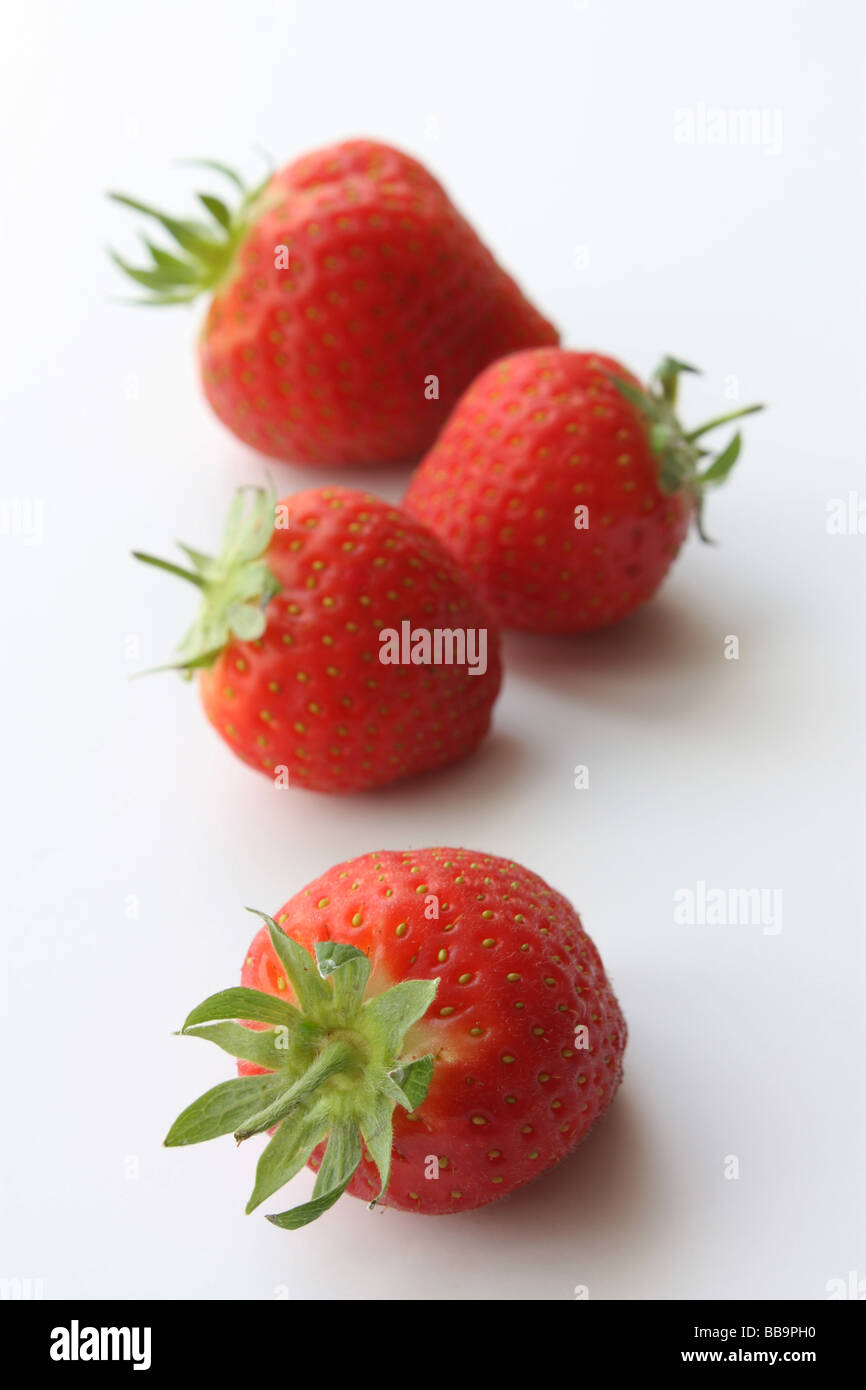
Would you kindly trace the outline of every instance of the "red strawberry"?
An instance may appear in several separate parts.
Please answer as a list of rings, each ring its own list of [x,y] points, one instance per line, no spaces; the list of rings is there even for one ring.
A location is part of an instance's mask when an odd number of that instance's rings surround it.
[[[185,569],[137,552],[135,556],[194,582],[202,592],[202,612],[180,648],[177,667],[189,675],[198,667],[204,711],[220,735],[245,762],[279,781],[333,793],[368,788],[455,761],[472,751],[485,735],[500,682],[499,636],[453,560],[425,528],[393,506],[366,493],[331,487],[299,493],[278,504],[262,489],[253,489],[253,505],[245,510],[243,488],[238,494],[216,559],[182,546],[193,567]],[[399,639],[403,628],[418,644],[401,652]],[[428,644],[430,664],[398,664],[404,657],[423,658]]]
[[[700,466],[706,454],[697,441],[717,425],[762,408],[757,405],[734,411],[686,434],[674,414],[678,375],[694,369],[667,358],[646,390],[616,360],[595,354],[546,348],[514,354],[488,368],[465,393],[429,454],[414,473],[405,500],[406,509],[429,525],[454,552],[504,625],[542,632],[584,632],[614,623],[646,602],[660,585],[695,518],[700,532],[703,489],[722,482],[740,453],[739,433],[710,465]]]
[[[429,447],[458,396],[486,364],[518,348],[558,342],[558,334],[524,297],[424,167],[403,153],[369,140],[354,140],[310,154],[286,167],[259,188],[248,193],[233,172],[217,165],[241,187],[242,203],[233,215],[219,199],[202,196],[213,225],[182,222],[117,194],[117,200],[158,219],[186,253],[178,259],[150,245],[154,263],[143,272],[114,257],[150,294],[149,303],[184,303],[205,290],[213,295],[199,345],[204,389],[217,415],[239,437],[268,455],[315,464],[357,464],[417,458]]]
[[[181,1114],[165,1141],[174,1147],[235,1132],[237,1140],[278,1127],[259,1162],[255,1189],[247,1210],[259,1205],[308,1163],[319,1172],[312,1201],[268,1219],[288,1229],[304,1225],[332,1205],[343,1191],[401,1209],[436,1214],[472,1209],[504,1196],[562,1159],[581,1141],[609,1104],[621,1079],[627,1028],[597,952],[572,906],[537,875],[506,859],[456,848],[373,853],[334,867],[289,900],[252,942],[242,971],[243,986],[211,997],[190,1014],[182,1031],[214,1041],[240,1061],[241,1078],[218,1085]],[[252,1029],[228,1021],[240,1016],[252,1023]]]

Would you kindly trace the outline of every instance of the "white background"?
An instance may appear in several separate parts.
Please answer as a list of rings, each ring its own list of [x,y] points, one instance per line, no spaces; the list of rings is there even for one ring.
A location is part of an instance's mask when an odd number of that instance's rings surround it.
[[[18,5],[2,42],[2,494],[4,890],[4,1071],[0,1277],[42,1279],[46,1296],[569,1300],[585,1284],[592,1299],[826,1297],[827,1281],[866,1271],[862,1226],[862,886],[855,858],[863,826],[863,536],[826,533],[827,501],[863,489],[864,12],[858,3],[724,0],[366,3],[59,3]],[[357,133],[396,142],[423,158],[572,346],[606,350],[646,374],[666,350],[706,369],[685,387],[684,414],[694,423],[726,407],[731,389],[773,407],[750,423],[739,471],[708,512],[716,549],[689,542],[658,601],[620,629],[587,640],[508,638],[507,679],[491,736],[476,758],[425,780],[346,800],[275,789],[232,758],[206,724],[195,691],[169,675],[130,684],[130,672],[165,660],[191,616],[190,593],[128,559],[133,545],[164,554],[177,536],[206,549],[215,542],[234,485],[262,478],[262,461],[215,422],[197,390],[193,340],[201,311],[128,309],[103,245],[135,250],[131,219],[102,196],[114,186],[182,211],[194,184],[174,156],[211,155],[259,173],[258,145],[280,160]],[[177,1153],[159,1144],[178,1109],[230,1071],[221,1053],[172,1036],[191,1004],[235,979],[252,929],[244,902],[270,910],[331,863],[372,848],[454,843],[517,857],[571,896],[600,947],[631,1026],[624,1087],[605,1121],[571,1160],[520,1195],[477,1214],[439,1219],[368,1211],[348,1198],[314,1227],[289,1235],[242,1213],[257,1156],[227,1140]],[[783,929],[674,925],[674,892],[698,884],[783,890]],[[702,108],[764,110],[777,143],[678,143],[675,122]],[[320,473],[272,464],[282,492],[324,481],[363,483],[398,499],[408,472]],[[42,539],[19,534],[9,499],[43,504]],[[575,764],[589,765],[590,790],[573,789]],[[740,660],[723,659],[725,635],[739,636]],[[725,1156],[739,1157],[739,1180],[724,1178]]]

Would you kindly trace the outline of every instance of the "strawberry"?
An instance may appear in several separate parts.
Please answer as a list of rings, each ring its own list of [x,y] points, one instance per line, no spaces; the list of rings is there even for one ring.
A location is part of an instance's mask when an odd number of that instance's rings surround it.
[[[115,255],[118,265],[149,292],[148,303],[175,304],[205,292],[212,296],[198,346],[204,390],[217,416],[240,438],[265,454],[312,464],[343,465],[417,459],[430,446],[456,399],[483,367],[506,352],[559,341],[556,331],[530,304],[457,211],[439,183],[414,159],[382,144],[361,138],[308,154],[249,192],[233,171],[214,165],[238,185],[242,199],[235,213],[213,195],[200,195],[212,225],[175,219],[135,200],[113,193],[114,199],[156,219],[185,253],[175,257],[148,242],[153,264],[141,271]]]
[[[725,480],[741,449],[739,433],[711,463],[698,441],[714,427],[763,407],[752,406],[726,414],[693,431],[684,432],[675,415],[678,375],[696,370],[667,357],[646,389],[617,361],[592,353],[543,348],[515,354],[487,368],[465,394],[433,447],[413,476],[403,505],[432,528],[450,548],[477,584],[503,625],[540,632],[585,632],[617,622],[656,593],[694,520],[703,539],[702,502],[704,490]]]
[[[195,583],[202,595],[201,613],[182,644],[175,667],[188,676],[198,669],[201,697],[209,721],[239,757],[278,782],[334,793],[368,788],[449,763],[470,753],[485,735],[501,678],[498,633],[451,557],[425,527],[386,502],[368,494],[338,487],[300,492],[275,505],[270,493],[255,488],[249,507],[240,489],[230,515],[220,553],[215,559],[183,546],[189,569],[135,551],[136,557]]]
[[[582,1140],[611,1101],[621,1079],[627,1028],[596,949],[569,902],[535,874],[506,859],[466,850],[442,848],[368,854],[331,869],[291,898],[254,938],[242,969],[242,986],[214,995],[189,1014],[182,1031],[214,1042],[240,1060],[241,1078],[220,1083],[183,1112],[166,1137],[168,1146],[187,1145],[233,1132],[238,1141],[269,1130],[273,1136],[259,1161],[250,1212],[308,1164],[318,1172],[312,1201],[267,1218],[285,1229],[303,1226],[329,1208],[345,1190],[369,1202],[432,1215],[469,1210],[504,1196],[561,1160]]]

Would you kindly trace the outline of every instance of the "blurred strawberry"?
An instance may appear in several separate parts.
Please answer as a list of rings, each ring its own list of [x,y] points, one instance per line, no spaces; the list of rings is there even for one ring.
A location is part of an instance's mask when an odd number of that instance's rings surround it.
[[[621,1080],[627,1027],[597,950],[571,904],[536,874],[507,859],[463,848],[373,852],[333,867],[288,900],[257,934],[246,954],[241,985],[211,996],[189,1014],[182,1032],[211,1041],[238,1059],[241,1077],[221,1083],[189,1106],[174,1123],[165,1142],[174,1148],[234,1133],[238,1140],[270,1131],[247,1210],[252,1211],[309,1163],[318,1173],[312,1201],[268,1217],[278,1226],[295,1230],[321,1215],[344,1193],[423,1215],[467,1211],[503,1197],[557,1163],[581,1142],[612,1101]]]
[[[115,255],[115,262],[145,290],[148,304],[182,304],[205,292],[212,297],[198,345],[204,390],[217,415],[236,435],[266,455],[313,464],[347,465],[416,459],[429,447],[455,401],[483,367],[506,352],[559,341],[557,331],[535,310],[455,208],[439,183],[415,159],[377,142],[360,138],[306,155],[249,191],[232,169],[210,163],[236,184],[241,200],[235,212],[214,195],[199,195],[211,221],[183,221],[121,194],[114,199],[155,219],[180,247],[177,255],[146,241],[152,264],[141,270]]]
[[[503,625],[541,632],[584,632],[616,622],[646,602],[658,589],[694,521],[703,538],[702,512],[705,489],[723,483],[740,454],[739,434],[713,459],[699,442],[711,429],[762,407],[737,409],[689,432],[682,427],[675,412],[679,375],[696,370],[667,357],[646,389],[618,361],[598,354],[549,348],[514,354],[488,368],[465,393],[433,447],[413,476],[403,505],[427,524],[453,552]]]
[[[278,503],[263,489],[240,490],[231,511],[220,552],[215,558],[182,546],[189,568],[136,552],[136,557],[193,583],[201,593],[201,610],[178,654],[176,667],[189,676],[198,671],[202,700],[209,721],[232,750],[250,766],[288,784],[334,793],[369,788],[449,763],[470,753],[486,734],[501,678],[498,632],[452,558],[427,529],[395,507],[369,494],[329,487],[295,494]],[[436,649],[429,637],[431,661],[401,660],[387,660],[383,636],[402,633],[403,623],[415,634],[458,633],[464,640],[444,650],[445,663],[435,664]]]

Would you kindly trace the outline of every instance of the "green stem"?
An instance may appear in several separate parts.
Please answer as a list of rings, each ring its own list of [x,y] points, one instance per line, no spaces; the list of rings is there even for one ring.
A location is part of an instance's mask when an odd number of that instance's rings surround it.
[[[263,1132],[279,1122],[300,1104],[310,1098],[315,1091],[334,1075],[348,1070],[357,1063],[357,1051],[340,1040],[323,1051],[310,1066],[302,1077],[272,1104],[247,1120],[242,1128],[235,1132],[235,1139],[239,1143],[255,1134]]]
[[[132,551],[133,557],[138,560],[163,570],[194,584],[200,588],[205,588],[205,582],[203,577],[173,563],[138,551]]]
[[[693,442],[714,429],[733,420],[761,411],[765,408],[763,404],[755,404],[736,410],[714,418],[700,427],[684,435],[686,441]]]

